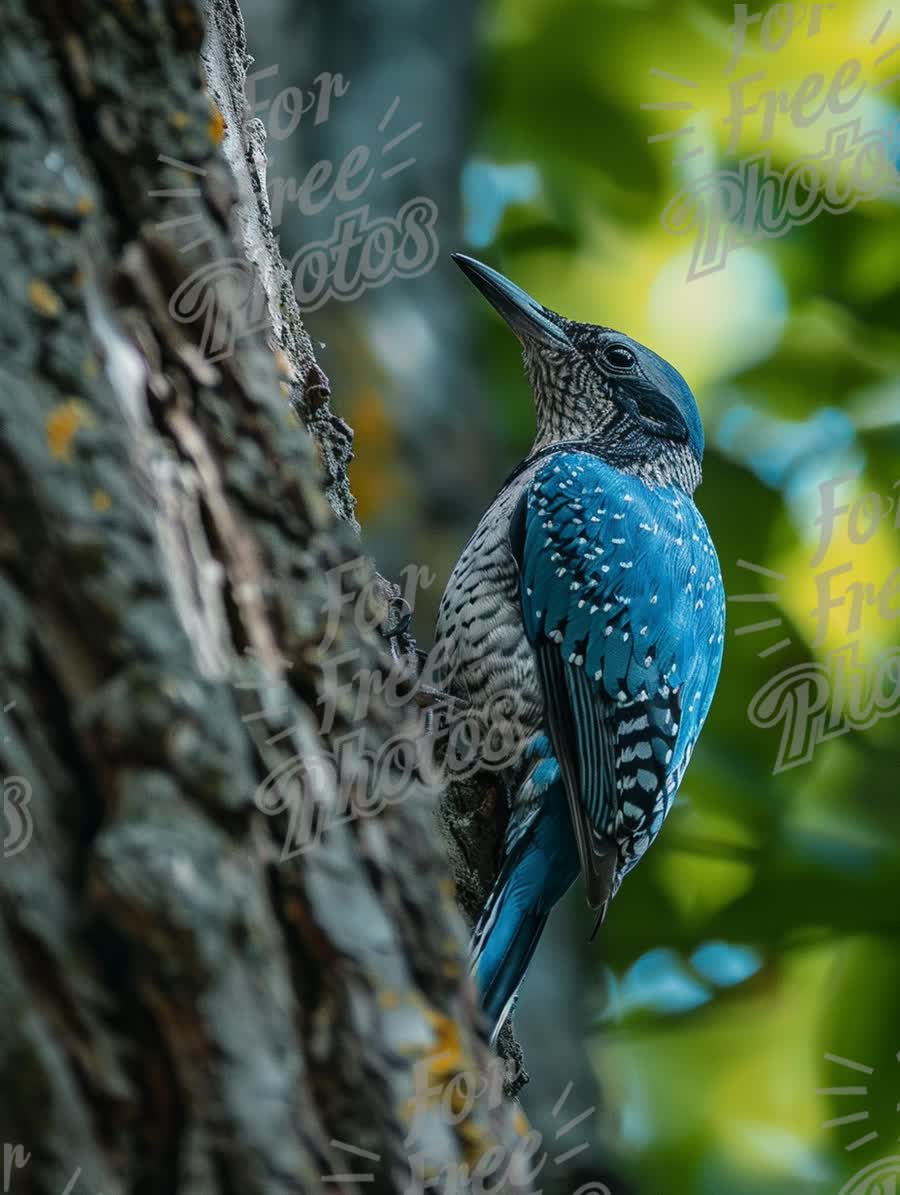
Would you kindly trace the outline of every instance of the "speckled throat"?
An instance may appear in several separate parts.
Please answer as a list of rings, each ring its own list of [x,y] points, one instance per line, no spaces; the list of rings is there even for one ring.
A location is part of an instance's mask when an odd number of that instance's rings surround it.
[[[614,400],[611,387],[597,375],[580,354],[569,351],[535,353],[526,348],[523,356],[536,407],[537,431],[528,458],[517,467],[505,485],[533,461],[556,451],[575,450],[590,452],[622,471],[638,477],[651,486],[677,485],[691,495],[702,479],[701,464],[688,444],[650,435],[625,407]]]

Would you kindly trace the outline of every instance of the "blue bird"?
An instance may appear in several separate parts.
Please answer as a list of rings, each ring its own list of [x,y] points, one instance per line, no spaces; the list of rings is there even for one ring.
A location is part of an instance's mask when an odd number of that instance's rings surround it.
[[[613,329],[571,321],[542,306],[497,271],[457,253],[456,263],[508,323],[520,341],[535,402],[537,431],[531,451],[507,479],[460,556],[441,602],[435,636],[454,692],[476,710],[504,710],[502,728],[513,746],[505,772],[512,798],[496,879],[473,934],[472,961],[493,1040],[509,1013],[548,916],[581,871],[598,926],[620,884],[657,836],[678,788],[711,704],[722,661],[725,597],[715,548],[692,496],[701,479],[703,431],[694,396],[679,372],[651,350]]]

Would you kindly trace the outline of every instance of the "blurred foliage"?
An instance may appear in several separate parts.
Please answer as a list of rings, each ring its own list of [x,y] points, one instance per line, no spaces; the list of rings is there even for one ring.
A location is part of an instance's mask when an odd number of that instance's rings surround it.
[[[735,169],[739,159],[768,150],[774,170],[821,149],[836,119],[827,113],[804,129],[780,111],[765,142],[760,114],[747,116],[736,152],[728,144],[729,79],[764,70],[750,102],[768,88],[795,90],[812,70],[829,82],[846,59],[859,55],[867,88],[853,112],[868,130],[894,124],[896,84],[874,94],[873,83],[891,78],[900,57],[874,63],[900,36],[896,13],[874,48],[883,6],[848,2],[824,11],[819,33],[796,28],[779,51],[766,52],[755,29],[734,75],[726,77],[734,9],[726,4],[497,0],[480,10],[480,135],[464,179],[470,246],[549,306],[570,316],[623,329],[664,354],[684,373],[699,398],[707,435],[705,479],[697,498],[716,542],[729,596],[771,594],[767,601],[730,601],[727,648],[719,693],[678,801],[658,844],[625,885],[608,919],[600,950],[585,946],[591,1050],[606,1087],[605,1140],[639,1190],[713,1193],[834,1191],[869,1162],[897,1153],[900,929],[900,828],[898,719],[889,717],[817,744],[806,762],[775,772],[784,722],[761,729],[747,714],[757,692],[786,669],[832,668],[830,654],[855,642],[867,694],[876,659],[899,643],[900,587],[890,580],[900,561],[895,483],[900,479],[900,216],[896,192],[733,251],[720,271],[687,281],[690,238],[676,238],[661,222],[667,202],[712,169]],[[481,311],[486,386],[516,457],[527,451],[533,423],[514,343],[498,318]],[[828,549],[817,562],[824,481],[846,477],[834,490],[836,506],[867,504],[836,515]],[[837,602],[821,637],[812,614],[821,591]],[[674,140],[647,141],[690,121],[697,132]],[[588,912],[573,900],[568,911],[590,932]],[[883,688],[900,694],[896,656]],[[690,112],[640,105],[690,101]],[[824,591],[823,571],[848,563]],[[826,1060],[826,1054],[857,1062],[871,1073]],[[652,68],[697,84],[689,88],[650,72]],[[677,164],[677,156],[698,143],[703,153]],[[863,1112],[869,1117],[825,1128],[829,1122]],[[830,1088],[862,1088],[854,1094],[816,1094]]]

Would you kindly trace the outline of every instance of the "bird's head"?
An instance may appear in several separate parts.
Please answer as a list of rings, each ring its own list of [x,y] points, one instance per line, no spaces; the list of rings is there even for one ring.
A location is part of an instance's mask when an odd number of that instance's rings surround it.
[[[700,480],[704,442],[702,426],[695,399],[684,378],[667,362],[647,347],[610,328],[572,321],[548,309],[495,270],[463,254],[452,255],[457,264],[506,321],[522,344],[526,370],[534,393],[537,418],[536,450],[559,441],[589,439],[611,463],[657,484],[678,483],[691,493]]]

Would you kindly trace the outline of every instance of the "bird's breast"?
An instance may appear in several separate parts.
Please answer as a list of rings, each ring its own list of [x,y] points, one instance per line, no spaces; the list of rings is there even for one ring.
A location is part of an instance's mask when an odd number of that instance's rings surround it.
[[[535,472],[530,467],[500,494],[486,511],[454,568],[440,604],[436,629],[436,643],[440,649],[444,673],[444,688],[480,712],[487,728],[493,727],[509,746],[510,766],[517,764],[521,749],[542,727],[542,704],[533,653],[524,632],[519,601],[517,566],[510,549],[508,537],[510,520],[517,500]]]

